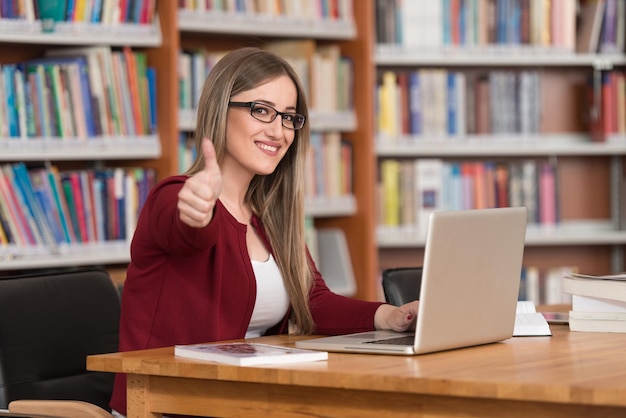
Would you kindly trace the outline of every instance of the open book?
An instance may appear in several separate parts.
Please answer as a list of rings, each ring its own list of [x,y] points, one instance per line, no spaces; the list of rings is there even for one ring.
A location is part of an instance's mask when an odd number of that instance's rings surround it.
[[[327,360],[328,356],[328,352],[300,349],[255,343],[236,342],[232,343],[211,343],[184,345],[175,345],[175,356],[243,366],[270,364],[282,364],[323,360]]]
[[[518,301],[517,306],[516,316],[513,336],[551,336],[552,334],[548,323],[544,316],[539,312],[537,312],[534,303],[531,301]]]

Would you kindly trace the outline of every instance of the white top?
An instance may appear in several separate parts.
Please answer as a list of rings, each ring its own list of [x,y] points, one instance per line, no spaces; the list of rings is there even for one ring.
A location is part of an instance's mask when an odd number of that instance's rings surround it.
[[[245,338],[251,338],[258,337],[264,334],[266,330],[275,325],[283,318],[287,311],[289,306],[289,300],[286,289],[284,285],[280,271],[271,253],[268,260],[263,262],[254,260],[251,260],[257,284],[257,294],[254,308],[251,320]]]

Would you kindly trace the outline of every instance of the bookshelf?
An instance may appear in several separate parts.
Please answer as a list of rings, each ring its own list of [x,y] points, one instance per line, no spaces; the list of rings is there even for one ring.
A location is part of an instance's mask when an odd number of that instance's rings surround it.
[[[269,19],[238,15],[201,13],[179,10],[176,2],[157,0],[158,23],[149,29],[140,29],[127,25],[107,27],[95,25],[60,25],[58,33],[41,34],[36,27],[0,20],[0,41],[5,47],[0,55],[0,63],[16,62],[42,56],[49,47],[91,45],[130,46],[146,53],[149,65],[156,69],[158,134],[150,138],[121,138],[117,141],[94,141],[90,145],[50,141],[23,141],[18,147],[0,140],[0,162],[24,161],[29,162],[47,161],[72,168],[106,165],[131,165],[154,169],[158,179],[179,173],[178,144],[179,133],[193,129],[194,112],[178,112],[178,53],[181,48],[217,50],[231,49],[244,45],[256,45],[275,40],[312,39],[319,45],[339,44],[341,52],[354,63],[354,86],[371,86],[375,83],[372,62],[373,41],[371,37],[373,17],[371,8],[354,6],[353,21],[348,24],[330,21],[306,22],[296,19]],[[373,185],[375,181],[371,122],[372,96],[370,90],[356,87],[354,91],[354,110],[333,112],[311,111],[310,119],[314,130],[322,132],[338,131],[353,145],[353,195],[330,199],[322,197],[308,198],[307,213],[315,218],[315,226],[330,231],[341,231],[345,236],[356,284],[354,295],[359,298],[373,300],[378,298],[377,265],[375,238]],[[123,272],[129,259],[127,242],[115,242],[110,244],[86,245],[53,255],[33,253],[30,257],[5,257],[0,260],[0,272],[86,265],[107,265],[120,283],[123,279]],[[350,6],[352,2],[339,2]]]
[[[539,74],[541,87],[538,105],[542,109],[540,127],[536,132],[477,133],[468,131],[458,134],[439,133],[427,135],[398,132],[390,135],[377,127],[375,137],[375,152],[378,160],[441,159],[448,162],[477,161],[505,162],[529,160],[557,162],[556,203],[559,219],[554,225],[528,224],[524,264],[546,269],[559,266],[575,266],[582,271],[611,272],[623,271],[626,233],[623,228],[623,159],[626,154],[626,138],[623,133],[607,134],[602,141],[593,141],[586,119],[591,111],[586,89],[588,80],[604,72],[622,69],[626,63],[626,55],[614,51],[602,53],[574,53],[575,37],[569,36],[569,43],[553,44],[501,40],[497,43],[475,44],[455,42],[452,28],[459,9],[440,9],[433,12],[438,6],[421,4],[423,11],[415,11],[418,6],[411,4],[408,9],[396,15],[400,26],[405,15],[434,13],[436,23],[428,28],[437,32],[438,45],[409,45],[388,37],[379,18],[387,13],[380,6],[391,2],[380,1],[376,4],[379,21],[375,21],[378,37],[373,60],[380,86],[383,73],[390,71],[395,73],[441,69],[450,73],[485,74],[492,72],[510,72],[535,71]],[[380,269],[405,265],[420,265],[423,257],[424,236],[408,228],[381,227],[380,223],[376,230]],[[466,5],[495,4],[479,0]],[[562,16],[573,16],[574,10],[563,11]],[[472,37],[472,29],[466,29],[465,35]],[[453,1],[450,5],[461,5]]]
[[[3,46],[0,55],[0,64],[16,63],[45,56],[47,50],[75,47],[107,46],[117,50],[127,46],[148,56],[147,64],[155,69],[159,76],[157,80],[157,103],[167,103],[167,87],[171,84],[166,76],[175,69],[175,63],[166,58],[168,47],[164,39],[173,30],[167,19],[156,19],[152,24],[142,24],[119,22],[115,24],[75,22],[56,22],[53,32],[43,31],[42,21],[25,18],[2,18],[0,22],[0,42]],[[154,133],[131,135],[93,136],[87,140],[73,137],[44,137],[0,138],[0,164],[23,162],[39,166],[46,162],[64,170],[99,169],[109,167],[134,167],[155,168],[157,179],[170,174],[169,164],[163,153],[169,139],[167,128],[176,125],[168,120],[170,113],[165,105],[158,105],[157,119],[162,122]],[[112,269],[124,271],[129,259],[129,239],[79,243],[75,242],[52,249],[43,247],[23,248],[16,253],[0,251],[0,275],[17,271],[72,267],[84,265],[106,265]],[[159,12],[166,12],[167,2],[159,1]]]
[[[372,19],[371,10],[360,6],[352,8],[352,1],[339,1],[340,6],[353,11],[353,18],[346,21],[331,19],[314,19],[275,14],[252,14],[205,10],[178,9],[177,14],[178,36],[175,41],[182,50],[221,51],[247,45],[263,46],[279,41],[313,40],[315,46],[339,45],[342,56],[348,56],[353,65],[354,86],[373,85],[373,72],[371,66],[372,43],[370,35]],[[373,300],[378,297],[376,283],[377,265],[374,241],[373,206],[373,191],[371,187],[374,181],[371,157],[373,153],[371,142],[372,129],[367,122],[371,113],[372,97],[368,90],[354,87],[353,109],[339,109],[332,111],[310,106],[310,120],[312,131],[321,133],[338,132],[351,143],[352,151],[352,165],[353,191],[350,195],[331,196],[307,196],[306,209],[308,215],[314,218],[315,228],[334,232],[341,231],[345,236],[349,251],[350,267],[356,279],[356,285],[348,285],[347,292],[359,298]],[[194,109],[178,110],[178,131],[183,132],[193,131],[195,122]],[[312,3],[302,2],[310,7]]]

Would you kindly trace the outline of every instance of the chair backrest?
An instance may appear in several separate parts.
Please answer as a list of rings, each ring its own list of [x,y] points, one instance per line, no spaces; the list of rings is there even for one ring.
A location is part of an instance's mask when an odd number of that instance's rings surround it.
[[[11,412],[23,414],[34,417],[38,417],[44,415],[47,417],[68,418],[114,418],[111,413],[93,404],[82,401],[64,400],[17,400],[9,402],[9,411]]]
[[[86,371],[86,355],[117,352],[120,308],[120,294],[106,271],[96,268],[8,277],[0,277],[0,408],[7,408],[10,401],[19,399],[78,400],[94,404],[108,410],[114,378],[112,373],[92,372]]]
[[[386,302],[396,306],[400,306],[404,304],[415,300],[419,300],[422,270],[422,267],[402,267],[398,268],[386,269],[382,271],[382,285]]]

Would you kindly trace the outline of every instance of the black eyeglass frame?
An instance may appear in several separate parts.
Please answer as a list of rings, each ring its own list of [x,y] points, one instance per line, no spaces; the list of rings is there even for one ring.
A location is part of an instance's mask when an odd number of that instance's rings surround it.
[[[250,110],[250,115],[257,120],[266,123],[271,123],[275,121],[276,117],[281,116],[281,125],[285,128],[292,130],[299,130],[303,128],[306,122],[306,118],[305,116],[295,112],[281,112],[269,105],[265,103],[253,101],[249,102],[241,102],[231,101],[227,104],[232,107],[249,108]],[[260,119],[253,113],[254,108],[258,105],[267,108],[271,109],[275,112],[273,117],[269,121]],[[294,127],[298,117],[302,118],[301,126],[297,127],[298,128]],[[285,124],[289,122],[293,123],[291,127]],[[291,117],[292,120],[285,119]]]

